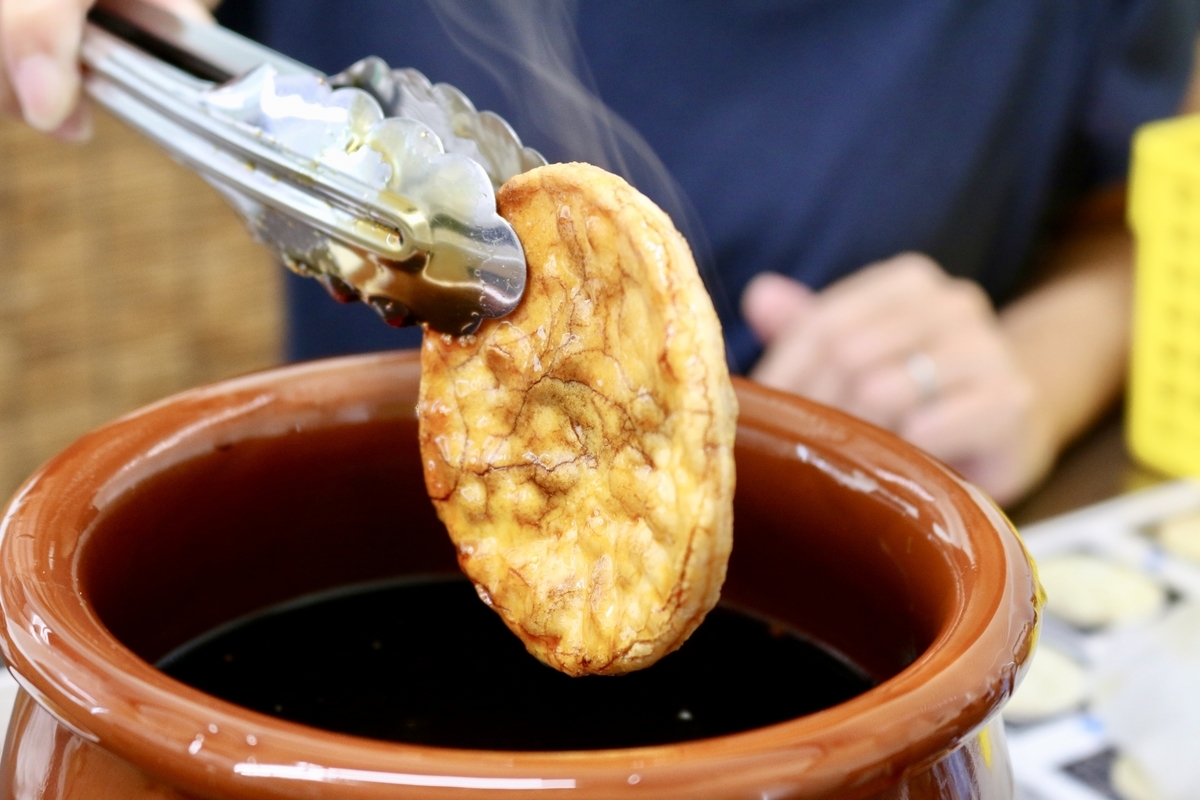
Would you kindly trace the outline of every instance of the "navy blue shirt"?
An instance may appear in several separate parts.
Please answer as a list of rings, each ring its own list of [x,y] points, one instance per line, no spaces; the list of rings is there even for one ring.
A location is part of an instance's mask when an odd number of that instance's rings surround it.
[[[224,20],[288,55],[332,73],[371,53],[462,88],[480,108],[496,109],[530,143],[555,160],[592,160],[619,171],[671,212],[692,243],[723,320],[733,367],[745,370],[761,350],[735,309],[749,278],[770,269],[820,288],[870,262],[910,250],[926,252],[952,274],[975,278],[1000,306],[1018,290],[1054,210],[1080,193],[1124,178],[1130,137],[1137,124],[1174,113],[1186,87],[1200,7],[1195,0],[585,0],[573,12],[581,72],[611,109],[648,144],[676,185],[662,178],[634,136],[596,144],[583,117],[499,48],[527,35],[494,9],[560,7],[553,1],[442,3],[437,13],[421,0],[226,0]],[[415,345],[414,333],[389,330],[365,307],[339,307],[312,280],[288,280],[290,358]]]

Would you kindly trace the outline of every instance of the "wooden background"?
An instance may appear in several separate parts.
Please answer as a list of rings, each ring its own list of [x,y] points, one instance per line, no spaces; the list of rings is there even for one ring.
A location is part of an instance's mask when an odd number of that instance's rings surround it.
[[[95,137],[88,145],[66,145],[36,133],[13,120],[0,118],[0,503],[39,465],[83,432],[136,407],[185,388],[278,363],[281,350],[280,269],[248,235],[221,197],[193,174],[176,165],[152,145],[111,118],[98,113]]]

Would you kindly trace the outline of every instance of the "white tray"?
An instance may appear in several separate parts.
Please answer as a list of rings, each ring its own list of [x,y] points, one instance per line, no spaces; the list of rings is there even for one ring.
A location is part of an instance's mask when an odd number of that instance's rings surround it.
[[[1150,535],[1159,522],[1171,517],[1200,509],[1200,483],[1184,480],[1160,484],[1026,527],[1021,531],[1027,547],[1034,559],[1075,552],[1088,552],[1138,569],[1168,588],[1177,599],[1200,599],[1200,565],[1167,554]],[[1084,709],[1032,724],[1008,727],[1008,742],[1020,800],[1110,800],[1121,797],[1109,782],[1109,770],[1118,753],[1103,724]],[[1104,648],[1107,630],[1079,631],[1054,618],[1047,618],[1040,639],[1077,656],[1083,665]]]

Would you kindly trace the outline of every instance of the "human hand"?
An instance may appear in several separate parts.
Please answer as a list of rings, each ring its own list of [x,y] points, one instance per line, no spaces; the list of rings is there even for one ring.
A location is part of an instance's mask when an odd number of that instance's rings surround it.
[[[950,277],[932,260],[921,254],[903,254],[865,268],[818,293],[780,274],[760,274],[747,288],[742,299],[744,316],[767,350],[750,376],[765,385],[790,391],[842,409],[891,430],[957,469],[1003,504],[1014,501],[1049,469],[1058,448],[1036,387],[1022,369],[986,295],[974,282]]]
[[[0,112],[21,117],[33,127],[67,141],[81,141],[89,138],[91,127],[90,107],[80,94],[79,50],[85,15],[95,0],[0,0]],[[148,0],[184,18],[211,19],[202,0]],[[215,6],[217,0],[210,0],[208,7]]]

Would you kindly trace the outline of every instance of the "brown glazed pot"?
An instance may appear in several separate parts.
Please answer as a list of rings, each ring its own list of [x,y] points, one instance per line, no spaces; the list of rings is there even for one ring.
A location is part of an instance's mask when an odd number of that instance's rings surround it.
[[[885,432],[822,407],[740,381],[735,546],[724,597],[790,624],[843,652],[882,681],[875,689],[825,711],[753,731],[676,745],[590,752],[514,753],[409,746],[325,732],[244,710],[173,681],[150,665],[162,654],[219,623],[287,598],[347,583],[404,574],[455,571],[454,553],[423,492],[413,413],[420,368],[411,354],[388,354],[332,360],[275,370],[188,392],[134,413],[80,439],[29,480],[11,502],[0,528],[3,655],[22,686],[3,755],[0,798],[176,799],[181,798],[611,798],[1012,798],[1012,782],[998,713],[1030,656],[1039,614],[1038,588],[1022,545],[1005,519],[986,498],[939,464]]]

